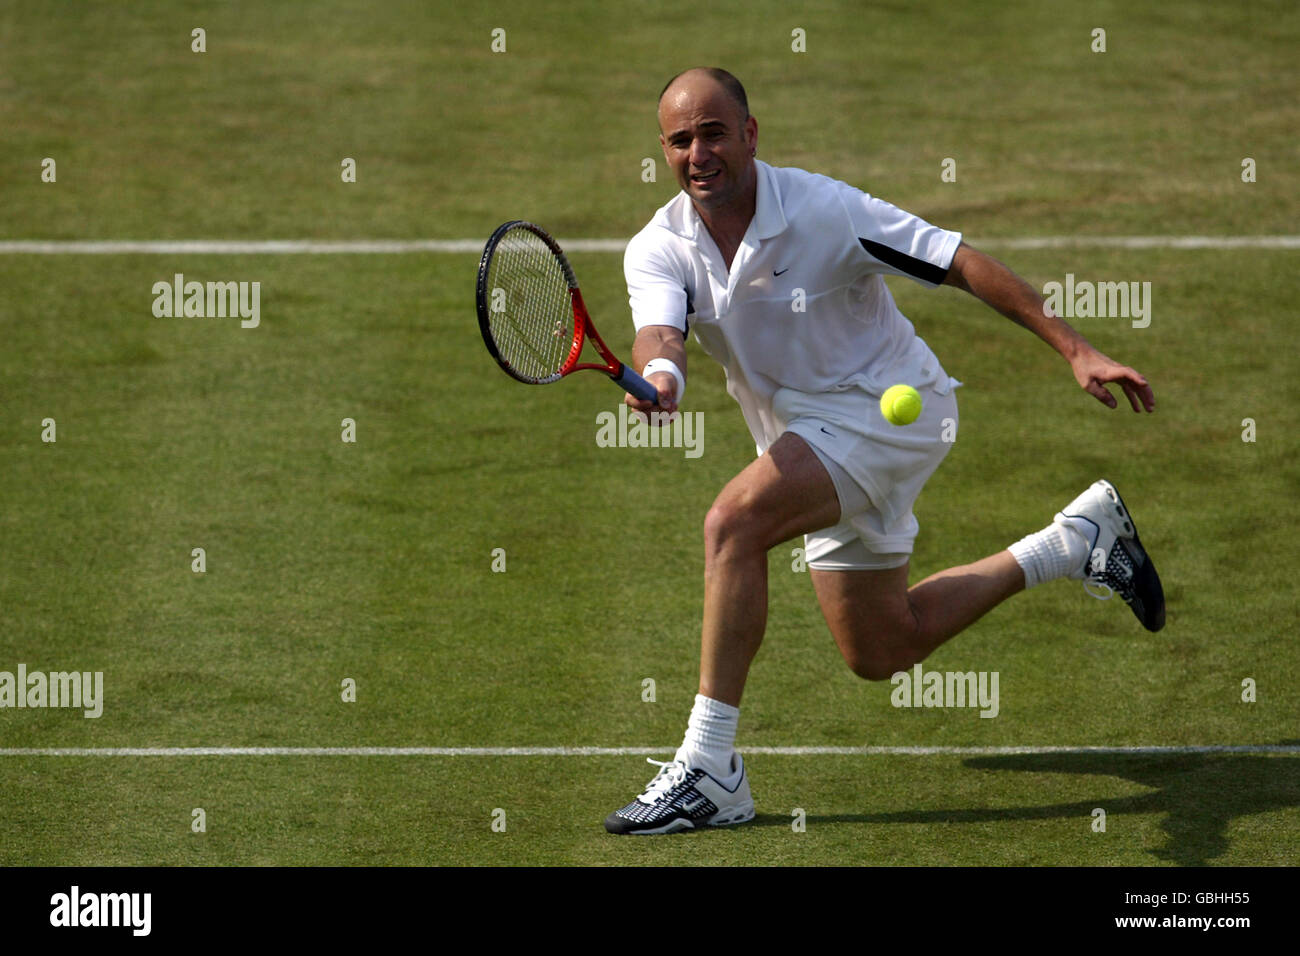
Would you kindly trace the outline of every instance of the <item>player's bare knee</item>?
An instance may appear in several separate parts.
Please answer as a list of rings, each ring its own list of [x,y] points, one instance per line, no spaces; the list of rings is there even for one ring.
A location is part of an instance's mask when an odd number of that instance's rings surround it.
[[[871,634],[855,642],[854,647],[846,648],[841,644],[842,655],[846,663],[856,676],[869,681],[888,681],[895,673],[908,670],[922,658],[911,644],[910,633],[903,629],[892,629],[883,626],[872,630]]]
[[[917,662],[914,654],[902,653],[904,654],[889,654],[850,659],[846,657],[846,662],[857,677],[870,681],[888,681],[894,674],[907,671]]]
[[[845,655],[845,661],[853,673],[858,677],[868,681],[886,681],[898,670],[887,659],[871,656],[853,656]]]
[[[751,511],[735,499],[718,497],[705,516],[704,527],[706,558],[713,558],[732,552],[746,551],[755,547],[753,536],[753,517]]]

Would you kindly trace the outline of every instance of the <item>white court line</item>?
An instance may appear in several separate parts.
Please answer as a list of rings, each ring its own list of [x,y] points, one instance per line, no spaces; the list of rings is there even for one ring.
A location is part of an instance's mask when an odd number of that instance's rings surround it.
[[[675,746],[657,747],[167,747],[145,748],[0,748],[0,756],[109,757],[266,756],[398,756],[449,757],[472,756],[511,757],[572,756],[635,756],[674,753]],[[854,756],[979,756],[1020,755],[1177,755],[1233,753],[1238,754],[1300,754],[1300,745],[1189,745],[1181,746],[830,746],[738,747],[742,754],[794,756],[847,755]]]
[[[427,253],[480,254],[486,242],[482,239],[420,240],[8,240],[0,241],[0,255],[230,254],[388,254]],[[1271,236],[1061,236],[976,239],[969,240],[973,246],[988,248],[1031,249],[1077,247],[1195,249],[1230,249],[1237,248],[1300,249],[1300,235],[1275,235]],[[626,246],[626,239],[571,239],[559,241],[567,251],[622,253]]]

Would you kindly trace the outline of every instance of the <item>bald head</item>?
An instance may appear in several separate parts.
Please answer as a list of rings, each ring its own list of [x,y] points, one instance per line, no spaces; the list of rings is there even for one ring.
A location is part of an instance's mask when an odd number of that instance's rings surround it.
[[[666,158],[683,190],[690,196],[697,209],[720,211],[741,218],[752,214],[756,181],[755,158],[757,142],[757,122],[749,112],[744,88],[736,78],[722,69],[695,68],[676,75],[663,89],[658,105],[659,137]]]
[[[719,88],[730,102],[735,106],[740,124],[750,116],[745,89],[739,80],[726,70],[710,67],[696,67],[684,71],[671,78],[661,92],[658,101],[661,111],[666,97],[674,97],[683,92],[696,96],[704,94],[711,88]]]

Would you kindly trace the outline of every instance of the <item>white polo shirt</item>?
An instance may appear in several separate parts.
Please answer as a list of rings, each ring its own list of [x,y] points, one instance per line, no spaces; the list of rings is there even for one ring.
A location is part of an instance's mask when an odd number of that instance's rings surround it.
[[[947,392],[951,383],[937,359],[896,306],[882,276],[906,276],[932,288],[943,283],[962,234],[943,230],[842,182],[794,168],[776,168],[757,160],[756,212],[729,269],[685,191],[678,194],[628,243],[623,264],[635,326],[666,325],[693,331],[704,350],[725,368],[728,392],[739,404],[761,455],[782,431],[772,414],[772,395],[781,387],[813,394],[863,388],[874,396],[900,382]]]

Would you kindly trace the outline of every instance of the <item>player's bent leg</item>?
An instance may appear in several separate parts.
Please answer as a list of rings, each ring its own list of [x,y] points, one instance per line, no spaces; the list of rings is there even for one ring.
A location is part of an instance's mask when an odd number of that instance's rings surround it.
[[[1131,515],[1113,485],[1100,479],[1056,515],[1051,525],[1012,544],[1009,548],[967,566],[948,568],[907,589],[907,566],[886,570],[828,570],[811,567],[814,586],[826,620],[848,665],[859,675],[869,679],[886,679],[924,659],[941,644],[1020,590],[1065,576],[1120,595],[1147,630],[1158,631],[1165,621],[1163,585],[1139,537]]]
[[[767,551],[776,544],[800,534],[833,525],[839,518],[839,504],[833,482],[818,457],[801,437],[786,432],[761,456],[739,473],[718,496],[705,518],[705,594],[702,633],[700,694],[738,707],[748,670],[765,632],[767,606]]]
[[[925,659],[931,652],[1001,602],[1024,588],[1025,579],[1018,563],[1009,551],[1002,551],[974,563],[940,571],[909,589],[907,585],[909,564],[886,570],[827,570],[809,569],[823,614],[844,659],[855,674],[869,680],[883,680]]]

